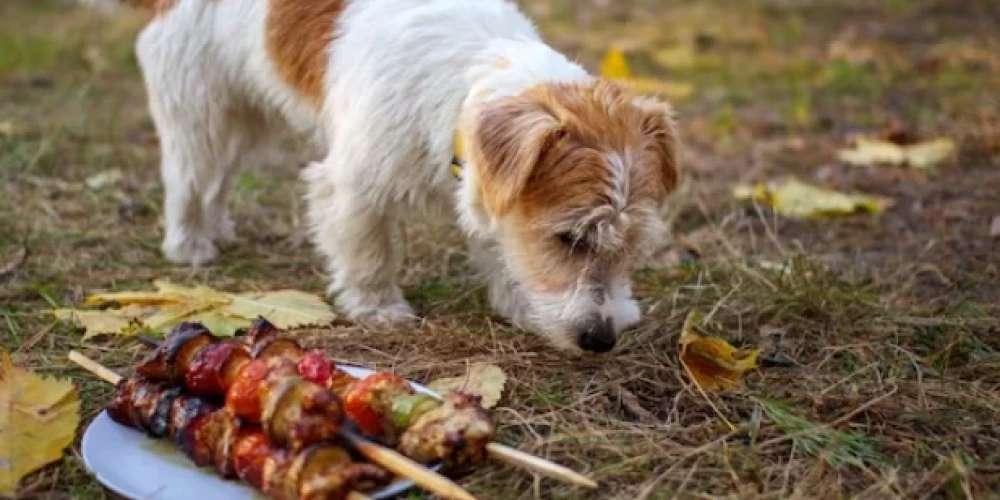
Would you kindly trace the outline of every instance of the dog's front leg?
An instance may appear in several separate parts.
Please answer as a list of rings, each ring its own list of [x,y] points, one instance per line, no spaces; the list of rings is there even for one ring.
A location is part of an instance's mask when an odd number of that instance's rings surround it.
[[[308,216],[315,245],[325,258],[331,282],[327,291],[338,307],[353,320],[381,325],[404,323],[415,319],[412,309],[404,298],[396,280],[398,253],[393,243],[393,232],[396,228],[392,216],[355,186],[348,182],[340,181],[333,175],[328,164],[312,163],[303,174],[308,184]]]

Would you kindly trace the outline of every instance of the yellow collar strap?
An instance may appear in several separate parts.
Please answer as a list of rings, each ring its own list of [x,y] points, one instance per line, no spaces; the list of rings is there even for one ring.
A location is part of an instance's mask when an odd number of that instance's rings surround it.
[[[454,138],[454,149],[453,158],[451,164],[451,169],[452,173],[457,179],[461,179],[466,164],[465,155],[465,149],[464,140],[460,132],[456,131]]]

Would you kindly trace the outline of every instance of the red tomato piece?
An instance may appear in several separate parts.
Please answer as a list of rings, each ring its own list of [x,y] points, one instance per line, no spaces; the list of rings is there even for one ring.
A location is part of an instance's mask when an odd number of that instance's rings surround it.
[[[298,362],[298,372],[303,379],[310,381],[322,386],[326,387],[330,378],[336,370],[334,362],[323,352],[319,350],[311,350]]]
[[[381,372],[369,376],[355,383],[347,389],[344,399],[344,406],[346,414],[355,421],[364,434],[375,437],[383,436],[384,431],[383,416],[380,412],[379,403],[376,399],[376,392],[386,385],[401,385],[409,387],[408,382],[400,376],[390,373]]]

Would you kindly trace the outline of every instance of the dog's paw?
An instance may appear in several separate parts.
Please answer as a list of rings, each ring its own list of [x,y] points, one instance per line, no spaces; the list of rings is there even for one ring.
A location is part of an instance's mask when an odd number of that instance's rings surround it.
[[[210,238],[206,237],[191,237],[184,239],[173,239],[169,238],[165,239],[161,247],[163,253],[167,260],[177,264],[188,264],[194,266],[199,266],[210,263],[218,257],[218,250]]]
[[[377,309],[362,312],[350,313],[352,320],[362,324],[381,327],[395,327],[411,325],[417,322],[419,319],[410,306],[404,302],[381,307]]]
[[[335,287],[331,287],[331,293],[335,298],[335,302],[339,309],[345,313],[350,320],[372,326],[397,326],[410,324],[418,320],[412,308],[402,297],[401,292],[397,290],[384,294],[360,293],[349,290],[338,293],[332,292]],[[387,294],[390,298],[384,298]]]

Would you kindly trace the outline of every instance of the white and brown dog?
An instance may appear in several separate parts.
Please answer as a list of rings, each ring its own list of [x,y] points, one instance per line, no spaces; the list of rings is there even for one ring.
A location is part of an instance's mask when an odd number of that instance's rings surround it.
[[[604,352],[614,347],[618,333],[639,320],[640,312],[630,293],[629,266],[666,233],[659,209],[677,182],[677,148],[671,108],[665,103],[635,95],[618,84],[596,78],[543,42],[530,21],[505,0],[130,0],[156,13],[137,41],[137,51],[162,147],[162,176],[165,186],[165,254],[171,261],[199,265],[217,257],[217,242],[234,239],[234,228],[225,208],[228,184],[236,168],[257,162],[284,126],[311,137],[322,153],[303,173],[308,185],[308,220],[315,243],[329,267],[331,297],[346,314],[358,320],[390,324],[414,318],[396,282],[398,251],[393,242],[401,214],[447,207],[468,234],[473,260],[487,280],[490,300],[497,311],[521,327],[541,333],[562,349]],[[463,165],[457,180],[452,166]]]

